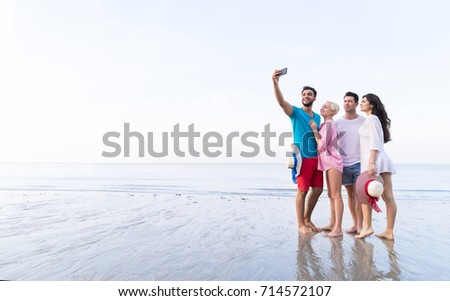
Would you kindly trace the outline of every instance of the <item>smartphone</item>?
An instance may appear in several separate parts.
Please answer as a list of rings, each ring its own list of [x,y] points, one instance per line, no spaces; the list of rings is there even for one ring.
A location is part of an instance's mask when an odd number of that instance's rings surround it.
[[[280,76],[285,75],[287,72],[287,67],[286,67],[282,69],[281,70]]]

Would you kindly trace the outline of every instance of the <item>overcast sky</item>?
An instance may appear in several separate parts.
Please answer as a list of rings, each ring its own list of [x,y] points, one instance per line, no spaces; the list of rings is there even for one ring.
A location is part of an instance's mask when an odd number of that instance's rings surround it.
[[[115,158],[102,158],[102,151],[113,151],[102,140],[105,133],[113,131],[124,134],[124,123],[129,123],[132,130],[145,134],[154,133],[155,150],[161,149],[162,132],[171,132],[176,124],[185,132],[192,123],[201,136],[194,147],[201,152],[202,138],[207,132],[220,132],[226,141],[226,135],[237,130],[240,136],[249,131],[261,133],[267,123],[277,135],[291,131],[290,121],[278,106],[273,95],[271,75],[275,68],[288,67],[288,74],[279,81],[285,97],[291,104],[300,106],[300,92],[303,85],[313,85],[319,92],[314,108],[317,113],[325,101],[331,100],[341,104],[344,93],[350,90],[359,94],[374,93],[380,96],[392,120],[392,142],[386,143],[386,149],[396,163],[450,163],[447,115],[450,110],[450,97],[447,90],[450,77],[450,41],[448,37],[450,4],[446,1],[331,1],[234,1],[22,1],[2,1],[0,5],[0,104],[0,162],[284,162],[283,152],[287,147],[279,147],[277,139],[272,140],[272,147],[277,153],[276,158],[264,154],[261,137],[247,139],[260,145],[262,152],[254,159],[239,157],[240,151],[252,151],[238,139],[232,140],[233,158],[225,157],[226,146],[214,148],[224,154],[216,158],[193,157],[188,154],[187,138],[180,141],[188,157],[182,158],[174,156],[172,141],[170,141],[168,158],[139,157],[137,144],[131,146],[131,158],[124,158],[124,153]],[[124,148],[124,140],[111,138]]]

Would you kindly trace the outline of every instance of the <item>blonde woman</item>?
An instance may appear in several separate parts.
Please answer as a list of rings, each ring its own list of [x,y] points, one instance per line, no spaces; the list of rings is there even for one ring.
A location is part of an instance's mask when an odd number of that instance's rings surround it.
[[[317,125],[312,119],[310,125],[318,146],[319,158],[318,169],[324,171],[326,179],[328,195],[330,199],[330,205],[331,213],[330,224],[322,229],[326,231],[331,231],[326,235],[329,237],[337,237],[343,235],[342,229],[343,203],[341,192],[343,165],[342,159],[338,152],[337,133],[333,118],[339,111],[339,107],[336,103],[328,101],[322,107],[319,114],[324,118],[324,122],[320,125],[320,131],[317,131]]]

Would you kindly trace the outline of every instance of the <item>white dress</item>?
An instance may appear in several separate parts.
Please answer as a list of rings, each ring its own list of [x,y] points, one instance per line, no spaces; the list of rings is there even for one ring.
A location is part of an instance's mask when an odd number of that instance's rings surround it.
[[[395,166],[390,158],[384,150],[383,146],[384,144],[384,137],[381,123],[378,117],[372,114],[368,116],[364,122],[359,130],[360,138],[361,160],[361,173],[368,170],[368,166],[370,155],[371,150],[378,150],[377,158],[375,163],[377,172],[377,174],[388,172],[395,174],[396,172]]]

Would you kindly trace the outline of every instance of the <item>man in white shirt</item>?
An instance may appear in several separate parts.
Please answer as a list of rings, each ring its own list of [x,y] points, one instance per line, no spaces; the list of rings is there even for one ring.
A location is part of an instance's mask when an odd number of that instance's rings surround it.
[[[355,189],[356,180],[360,173],[360,144],[359,129],[366,118],[356,113],[356,108],[358,105],[359,98],[357,94],[352,92],[347,92],[344,97],[343,107],[345,112],[344,116],[336,120],[335,123],[338,134],[338,140],[339,152],[343,159],[344,170],[343,171],[343,180],[342,182],[346,189],[348,197],[348,207],[349,207],[353,222],[353,226],[345,232],[351,234],[360,232],[362,228],[362,213],[361,204],[356,200]]]

